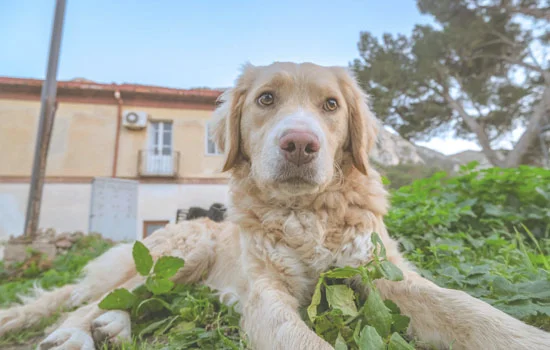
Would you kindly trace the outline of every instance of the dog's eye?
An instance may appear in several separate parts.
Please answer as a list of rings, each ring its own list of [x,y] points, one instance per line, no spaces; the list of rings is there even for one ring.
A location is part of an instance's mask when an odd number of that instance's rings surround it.
[[[326,100],[323,106],[323,109],[330,112],[335,111],[338,107],[338,103],[335,98],[330,98]]]
[[[267,92],[262,94],[261,94],[258,99],[258,103],[261,105],[266,106],[268,106],[274,103],[274,97],[272,93]]]

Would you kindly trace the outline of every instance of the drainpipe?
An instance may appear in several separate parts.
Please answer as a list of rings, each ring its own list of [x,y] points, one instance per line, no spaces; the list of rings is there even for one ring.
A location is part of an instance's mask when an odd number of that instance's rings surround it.
[[[119,150],[120,132],[122,120],[122,108],[123,102],[120,91],[116,90],[114,93],[114,97],[117,101],[118,106],[117,107],[117,123],[115,139],[114,154],[113,164],[112,169],[112,177],[115,178],[117,173],[118,153]]]

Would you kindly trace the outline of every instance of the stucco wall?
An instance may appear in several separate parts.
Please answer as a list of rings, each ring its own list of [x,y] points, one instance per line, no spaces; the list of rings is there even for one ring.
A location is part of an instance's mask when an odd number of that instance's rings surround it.
[[[111,172],[114,150],[114,141],[116,129],[116,106],[68,103],[60,103],[57,110],[50,146],[46,172],[46,176],[109,176]],[[0,99],[0,122],[2,126],[0,130],[0,175],[7,176],[30,176],[36,137],[38,116],[40,108],[40,103],[36,101],[12,100]]]
[[[61,102],[58,107],[50,147],[47,166],[47,176],[66,177],[84,177],[111,176],[113,163],[117,120],[117,106],[85,103],[73,103]],[[180,152],[180,164],[179,173],[180,177],[227,177],[220,173],[223,157],[206,155],[206,126],[212,116],[212,111],[204,110],[123,106],[123,110],[145,111],[150,114],[152,120],[169,120],[173,122],[173,150]],[[36,137],[38,115],[40,108],[40,101],[0,99],[0,176],[30,176]],[[148,147],[148,129],[130,130],[121,126],[117,168],[117,177],[137,177],[138,151]]]
[[[91,184],[48,184],[44,185],[43,201],[39,226],[40,228],[55,228],[58,232],[69,231],[81,231],[86,232],[88,228],[91,188]],[[0,184],[0,241],[7,239],[11,235],[20,235],[23,230],[29,185],[27,184]]]
[[[0,175],[8,175],[12,176],[29,175],[32,162],[32,157],[34,150],[34,142],[32,142],[36,137],[37,119],[36,115],[39,113],[40,103],[33,101],[24,101],[6,100],[0,99]]]

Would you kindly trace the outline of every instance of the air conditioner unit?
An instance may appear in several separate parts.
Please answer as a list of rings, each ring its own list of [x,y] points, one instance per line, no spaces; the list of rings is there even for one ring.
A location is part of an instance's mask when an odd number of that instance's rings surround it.
[[[131,129],[142,129],[147,126],[148,116],[147,112],[137,111],[124,111],[122,118],[122,123],[124,127]]]

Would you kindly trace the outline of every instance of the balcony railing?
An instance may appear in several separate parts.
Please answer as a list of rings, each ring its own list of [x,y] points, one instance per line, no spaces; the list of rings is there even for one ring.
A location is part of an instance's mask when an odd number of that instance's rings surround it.
[[[138,175],[144,177],[177,177],[179,173],[180,157],[180,152],[171,150],[165,150],[140,150],[138,154]]]

